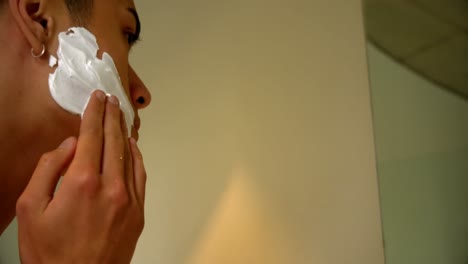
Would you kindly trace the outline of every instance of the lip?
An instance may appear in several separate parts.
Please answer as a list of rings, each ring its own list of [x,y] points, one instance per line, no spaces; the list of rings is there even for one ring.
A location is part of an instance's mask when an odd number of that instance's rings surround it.
[[[135,129],[132,129],[132,137],[136,139],[138,142],[139,138],[139,130],[141,126],[141,121],[139,117],[137,115],[134,120],[133,128]]]
[[[135,117],[134,124],[134,128],[138,131],[140,129],[141,125],[141,121],[139,117],[137,117],[139,116]]]

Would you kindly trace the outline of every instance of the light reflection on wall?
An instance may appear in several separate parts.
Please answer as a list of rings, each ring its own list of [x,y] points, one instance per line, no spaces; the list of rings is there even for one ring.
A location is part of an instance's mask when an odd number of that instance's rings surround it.
[[[219,202],[212,217],[200,239],[195,246],[193,253],[188,259],[187,264],[216,264],[221,263],[225,264],[236,263],[267,263],[271,264],[282,263],[299,263],[294,259],[298,257],[294,250],[294,245],[284,229],[270,209],[271,205],[266,203],[258,190],[248,178],[249,172],[239,166],[233,173],[232,178]]]

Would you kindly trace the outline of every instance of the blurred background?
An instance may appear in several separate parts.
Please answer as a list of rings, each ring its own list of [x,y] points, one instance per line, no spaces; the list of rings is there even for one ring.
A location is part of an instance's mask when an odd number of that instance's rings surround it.
[[[468,50],[468,0],[365,0],[364,5],[368,47],[369,66],[381,201],[386,264],[468,264]]]

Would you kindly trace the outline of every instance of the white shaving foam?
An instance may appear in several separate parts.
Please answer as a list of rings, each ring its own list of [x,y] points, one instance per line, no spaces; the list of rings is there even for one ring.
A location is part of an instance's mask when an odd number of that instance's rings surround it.
[[[83,116],[85,110],[91,95],[96,90],[102,90],[108,95],[114,95],[120,100],[120,107],[124,114],[128,131],[128,135],[131,136],[131,130],[134,120],[135,113],[122,85],[119,75],[113,60],[109,54],[104,52],[101,60],[97,56],[99,48],[95,36],[85,28],[77,27],[73,27],[67,32],[60,33],[58,37],[59,41],[59,47],[57,51],[57,55],[58,59],[51,55],[49,62],[51,67],[57,67],[54,73],[50,74],[49,79],[49,84],[50,92],[55,101],[64,109],[71,113]]]

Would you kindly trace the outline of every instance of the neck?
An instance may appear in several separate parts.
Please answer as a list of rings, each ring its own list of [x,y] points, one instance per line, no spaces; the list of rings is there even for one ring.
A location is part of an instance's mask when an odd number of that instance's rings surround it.
[[[0,57],[3,58],[0,68],[0,109],[1,113],[0,118],[0,199],[0,232],[1,234],[15,216],[15,208],[16,200],[19,196],[21,188],[20,187],[21,183],[14,181],[17,176],[25,173],[25,166],[21,166],[18,158],[19,150],[17,146],[21,146],[19,141],[23,136],[15,119],[20,119],[18,115],[14,114],[12,110],[17,108],[12,106],[12,99],[18,97],[14,89],[10,89],[11,85],[22,86],[22,81],[20,78],[15,85],[12,79],[14,75],[12,71],[17,69],[22,65],[17,52],[20,48],[16,50],[11,47],[19,43],[12,43],[12,39],[5,38],[13,32],[8,32],[0,38]],[[1,24],[6,26],[2,29],[13,30],[8,24],[8,20],[6,16],[2,16]]]
[[[37,161],[42,153],[41,150],[47,149],[46,143],[37,139],[42,138],[45,131],[39,126],[38,122],[34,122],[34,116],[27,106],[27,100],[23,100],[25,83],[19,77],[13,80],[12,76],[19,76],[11,71],[18,68],[14,65],[6,65],[4,64],[0,66],[0,177],[0,232],[1,234],[15,216],[15,207],[16,201],[21,194],[28,182]],[[4,58],[4,62],[19,62],[19,57],[13,57],[13,54],[5,54],[2,50],[0,57]]]
[[[3,33],[0,37],[0,57],[3,61],[0,65],[0,194],[0,235],[4,231],[15,216],[15,209],[17,200],[26,187],[40,157],[44,153],[53,149],[65,138],[72,135],[77,135],[80,117],[70,115],[59,107],[52,99],[48,90],[47,78],[49,69],[47,59],[36,60],[31,57],[29,46],[16,27],[11,25],[7,18],[0,16],[0,29]]]

